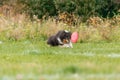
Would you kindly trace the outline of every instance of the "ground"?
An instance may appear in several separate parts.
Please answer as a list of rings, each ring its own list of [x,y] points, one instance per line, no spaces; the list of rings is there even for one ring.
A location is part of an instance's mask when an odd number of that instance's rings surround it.
[[[120,78],[120,42],[111,42],[87,43],[88,42],[82,43],[77,43],[73,44],[73,48],[68,48],[52,47],[48,46],[45,41],[34,41],[26,40],[24,41],[2,41],[0,44],[0,80],[119,80]]]

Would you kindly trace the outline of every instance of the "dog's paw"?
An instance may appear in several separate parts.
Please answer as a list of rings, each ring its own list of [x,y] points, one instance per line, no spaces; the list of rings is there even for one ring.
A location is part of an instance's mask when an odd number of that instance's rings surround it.
[[[74,47],[68,44],[65,44],[60,47],[67,48],[72,48]]]

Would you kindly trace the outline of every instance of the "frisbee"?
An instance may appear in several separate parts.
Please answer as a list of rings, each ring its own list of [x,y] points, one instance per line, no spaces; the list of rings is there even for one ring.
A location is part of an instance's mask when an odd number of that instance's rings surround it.
[[[78,32],[73,32],[71,36],[71,41],[72,43],[76,43],[78,40]]]

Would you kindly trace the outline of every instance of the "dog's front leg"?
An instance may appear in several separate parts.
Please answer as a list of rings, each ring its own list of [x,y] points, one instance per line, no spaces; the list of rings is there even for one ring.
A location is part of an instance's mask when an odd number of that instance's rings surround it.
[[[72,42],[70,40],[69,44],[70,48],[73,48]]]

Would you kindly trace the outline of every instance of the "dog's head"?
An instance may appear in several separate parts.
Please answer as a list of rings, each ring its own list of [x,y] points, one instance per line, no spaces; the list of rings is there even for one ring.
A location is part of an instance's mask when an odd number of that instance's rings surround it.
[[[63,31],[60,31],[55,35],[60,38],[60,40],[64,43],[69,43],[71,38],[71,32],[70,32],[66,30],[61,30]]]

